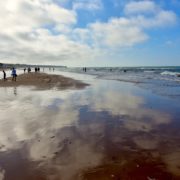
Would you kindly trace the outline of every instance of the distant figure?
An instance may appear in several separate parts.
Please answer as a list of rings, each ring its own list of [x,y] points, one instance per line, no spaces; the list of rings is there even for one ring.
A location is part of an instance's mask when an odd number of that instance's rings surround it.
[[[38,70],[36,66],[35,68],[35,72],[39,71]]]
[[[126,68],[124,71],[125,72],[127,72]]]
[[[26,68],[24,68],[24,74],[26,72]]]
[[[40,67],[39,68],[38,66],[37,71],[40,72]]]
[[[32,72],[31,71],[31,68],[29,66],[28,68],[28,73]]]
[[[84,66],[83,71],[86,72],[86,67],[85,68]]]
[[[3,69],[3,77],[4,81],[7,80],[6,77],[6,73]]]
[[[16,75],[16,70],[13,66],[12,73],[12,81],[16,81],[17,73]]]
[[[55,69],[56,68],[53,68],[53,72]]]

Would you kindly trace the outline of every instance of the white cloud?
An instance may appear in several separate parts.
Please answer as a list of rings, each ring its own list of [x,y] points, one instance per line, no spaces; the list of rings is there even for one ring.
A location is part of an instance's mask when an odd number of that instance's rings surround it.
[[[155,17],[154,24],[156,26],[168,26],[176,23],[177,22],[177,18],[175,13],[171,11],[167,11],[161,10],[157,16]]]
[[[131,46],[135,45],[135,44],[143,42],[148,39],[148,36],[143,32],[142,28],[132,22],[130,19],[126,18],[113,18],[106,22],[107,23],[100,22],[96,22],[88,25],[87,29],[82,29],[78,28],[73,31],[74,39],[77,39],[84,44],[88,42],[94,49],[100,48],[104,48],[108,47],[111,48],[115,48]]]
[[[41,0],[32,1],[14,0],[13,2],[10,0],[5,1],[7,2],[0,3],[1,12],[0,13],[1,17],[0,20],[0,24],[1,32],[9,33],[22,32],[30,32],[34,29],[43,26],[61,24],[72,24],[76,23],[76,16],[75,12],[65,9],[53,3],[49,2],[45,2]]]
[[[152,13],[152,12],[154,13],[157,9],[158,8],[154,2],[149,0],[146,0],[142,1],[133,1],[129,3],[125,6],[125,13],[128,14],[144,13]]]
[[[85,58],[87,53],[89,54],[91,50],[87,45],[82,45],[73,41],[69,39],[64,35],[58,35],[56,36],[52,35],[50,31],[43,29],[38,29],[34,32],[30,33],[23,33],[17,34],[10,39],[0,43],[1,55],[1,59],[8,57],[10,59],[16,61],[23,61],[27,62],[40,63],[42,62],[46,64],[50,63],[51,59],[53,64],[57,61],[61,60],[61,61],[69,59],[73,60]],[[9,44],[11,44],[11,46],[9,50],[9,48]],[[11,48],[11,53],[8,51],[10,51]]]
[[[59,61],[70,60],[80,60],[85,59],[89,56],[91,49],[87,45],[83,45],[70,39],[68,35],[64,34],[72,32],[72,27],[76,22],[76,15],[75,11],[66,9],[61,7],[54,3],[50,0],[40,0],[28,1],[18,0],[12,1],[8,0],[5,2],[0,4],[1,11],[0,12],[0,26],[1,30],[0,35],[0,61],[12,63],[15,62],[25,63],[30,62],[28,63],[48,64],[55,63]],[[58,32],[58,34],[54,34],[53,31]]]
[[[105,45],[111,47],[118,47],[131,46],[138,43],[142,42],[148,39],[148,37],[142,30],[142,29],[137,26],[135,26],[128,20],[130,19],[122,18],[113,18],[115,19],[111,19],[108,23],[98,23],[98,22],[91,25],[90,28],[93,34],[96,44]]]
[[[177,21],[177,19],[176,14],[171,11],[166,11],[162,10],[160,11],[155,15],[151,17],[147,17],[143,15],[139,15],[134,17],[132,17],[128,20],[130,20],[132,24],[137,25],[137,26],[142,28],[163,27],[175,24]]]
[[[101,0],[89,0],[85,1],[81,0],[78,0],[74,2],[73,5],[73,9],[76,10],[80,9],[89,10],[98,10],[103,8],[103,4],[102,4]]]
[[[90,10],[90,11],[102,9],[103,7],[101,0],[86,1],[78,0],[72,4],[72,10],[64,8],[59,5],[60,1],[50,0],[8,0],[0,3],[1,12],[0,10],[0,61],[5,62],[13,63],[17,62],[22,63],[55,64],[62,64],[77,65],[84,61],[89,61],[97,58],[102,59],[113,51],[113,49],[117,50],[118,48],[125,47],[130,47],[143,42],[150,38],[146,32],[146,29],[164,27],[174,24],[177,20],[176,14],[171,11],[164,10],[151,1],[141,1],[128,3],[125,7],[126,15],[119,17],[110,17],[107,21],[103,22],[95,20],[94,23],[87,24],[87,26],[83,28],[78,27],[77,17],[78,9]],[[153,13],[155,9],[159,10],[155,13]],[[145,14],[148,10],[151,14]],[[63,0],[62,3],[66,3]]]
[[[145,30],[147,29],[154,28],[164,27],[175,24],[177,22],[177,18],[175,13],[171,11],[164,10],[159,7],[154,3],[150,1],[141,1],[137,2],[131,2],[125,6],[125,10],[129,12],[132,7],[131,11],[140,13],[131,16],[127,16],[116,18],[112,18],[107,22],[97,22],[89,24],[88,28],[84,29],[78,29],[79,39],[85,42],[90,42],[95,47],[106,47],[115,48],[132,46],[142,42],[146,41],[149,37]],[[159,10],[156,13],[149,15],[143,13],[148,10],[153,12],[157,9]]]

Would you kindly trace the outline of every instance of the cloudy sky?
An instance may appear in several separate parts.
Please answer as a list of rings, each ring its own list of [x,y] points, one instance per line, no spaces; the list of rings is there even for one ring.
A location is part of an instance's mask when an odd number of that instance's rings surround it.
[[[180,65],[180,1],[178,0],[87,0],[8,0],[0,2],[0,62],[7,63],[49,64],[73,66],[118,66],[161,65]]]

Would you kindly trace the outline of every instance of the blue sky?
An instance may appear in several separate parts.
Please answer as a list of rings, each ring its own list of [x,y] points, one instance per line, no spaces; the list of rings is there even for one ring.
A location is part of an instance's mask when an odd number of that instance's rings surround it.
[[[0,2],[0,26],[1,30],[0,35],[0,61],[6,63],[48,64],[75,66],[159,66],[180,65],[180,5],[180,0],[100,0],[11,0],[4,2]]]

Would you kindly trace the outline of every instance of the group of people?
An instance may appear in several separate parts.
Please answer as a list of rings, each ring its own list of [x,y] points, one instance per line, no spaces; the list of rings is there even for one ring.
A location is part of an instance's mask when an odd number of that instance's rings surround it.
[[[40,72],[40,67],[35,67],[35,72]]]
[[[31,68],[30,67],[26,68],[28,69],[24,68],[24,74],[26,71],[26,69],[29,74],[31,72]],[[35,72],[40,72],[40,67],[35,67]]]
[[[11,73],[12,79],[12,81],[16,81],[17,73],[16,74],[16,70],[13,66]],[[2,73],[3,71],[3,78],[5,82],[7,79],[6,73],[4,69],[3,69]],[[26,69],[29,74],[31,71],[31,67],[29,67],[27,68],[22,69],[24,70],[24,74],[26,71]],[[40,72],[40,67],[35,67],[34,70],[36,72]],[[53,72],[55,70],[53,67]],[[43,71],[44,73],[44,69],[43,67]],[[48,69],[51,70],[51,68]],[[85,70],[86,72],[86,67]]]
[[[28,69],[24,68],[24,73],[25,73],[27,69],[28,73],[31,72],[31,68],[30,67],[26,68]]]
[[[87,70],[86,66],[85,68],[84,66],[83,71],[86,72]]]
[[[16,74],[16,70],[13,66],[11,74],[12,76],[12,81],[16,81],[17,73]],[[5,82],[7,79],[5,70],[3,70],[3,78]]]

